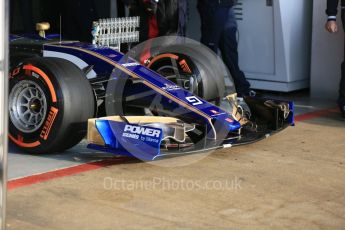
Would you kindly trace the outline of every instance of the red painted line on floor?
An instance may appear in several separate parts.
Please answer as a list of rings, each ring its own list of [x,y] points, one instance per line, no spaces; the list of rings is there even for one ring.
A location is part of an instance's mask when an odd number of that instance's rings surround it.
[[[96,162],[88,163],[71,167],[48,172],[35,175],[33,175],[21,178],[8,181],[7,185],[7,189],[10,190],[35,184],[47,181],[54,179],[70,176],[98,169],[117,164],[119,164],[124,163],[132,158],[124,157],[122,158],[114,158]]]
[[[333,109],[328,109],[320,110],[308,113],[295,116],[295,120],[296,122],[300,122],[317,118],[324,117],[325,117],[333,113],[336,113],[340,110],[336,108],[331,108]]]
[[[121,158],[114,158],[96,162],[88,163],[83,164],[67,168],[57,170],[35,175],[33,175],[21,178],[8,181],[7,187],[9,191],[10,190],[35,184],[55,179],[74,175],[82,173],[107,167],[108,166],[124,163],[134,158],[125,157]],[[338,112],[338,109],[326,109],[299,115],[295,116],[295,121],[300,122],[317,118],[329,116],[332,113]]]

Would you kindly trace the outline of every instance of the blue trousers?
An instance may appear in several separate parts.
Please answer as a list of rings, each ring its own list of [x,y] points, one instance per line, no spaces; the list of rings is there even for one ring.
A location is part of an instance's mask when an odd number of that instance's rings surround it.
[[[238,63],[238,54],[237,31],[237,25],[235,15],[232,7],[220,6],[214,6],[199,4],[198,8],[201,19],[201,29],[202,35],[201,42],[212,50],[217,54],[220,49],[223,60],[225,64],[229,70],[232,77],[238,94],[248,94],[250,89],[250,84],[246,79],[244,73],[240,69]]]

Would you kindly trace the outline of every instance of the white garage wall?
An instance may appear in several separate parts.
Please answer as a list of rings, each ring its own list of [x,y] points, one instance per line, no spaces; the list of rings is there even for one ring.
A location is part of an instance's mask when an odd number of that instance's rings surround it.
[[[343,57],[344,34],[343,31],[340,18],[340,13],[338,16],[338,20],[340,28],[339,32],[336,34],[330,34],[325,31],[324,27],[326,20],[325,9],[327,0],[314,0],[313,13],[313,22],[312,45],[311,75],[311,97],[320,98],[336,99],[338,95],[338,90],[340,78],[340,67]]]

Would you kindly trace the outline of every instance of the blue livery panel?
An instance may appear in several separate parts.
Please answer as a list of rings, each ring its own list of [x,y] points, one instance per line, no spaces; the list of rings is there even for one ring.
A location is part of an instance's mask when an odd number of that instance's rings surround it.
[[[162,129],[156,128],[149,126],[133,124],[128,124],[124,122],[119,122],[104,120],[96,120],[96,127],[99,133],[102,137],[105,143],[105,146],[102,146],[90,144],[89,143],[88,148],[94,149],[102,151],[111,152],[118,154],[136,157],[143,160],[153,160],[160,155],[160,147],[163,137],[163,133]]]

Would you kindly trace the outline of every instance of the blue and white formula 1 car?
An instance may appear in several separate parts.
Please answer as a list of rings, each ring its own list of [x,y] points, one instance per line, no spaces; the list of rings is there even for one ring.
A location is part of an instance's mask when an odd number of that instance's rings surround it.
[[[249,143],[262,139],[293,124],[293,103],[249,96],[244,98],[248,108],[239,106],[234,94],[227,96],[231,109],[224,110],[217,106],[223,97],[224,87],[223,76],[209,76],[207,66],[199,63],[190,56],[169,51],[157,53],[143,65],[119,52],[111,48],[95,44],[88,44],[72,41],[61,41],[54,35],[44,37],[31,35],[29,36],[11,36],[10,51],[11,70],[10,75],[9,116],[9,138],[17,146],[29,153],[47,153],[64,151],[79,143],[86,135],[90,148],[117,154],[131,155],[144,160],[153,160],[163,156],[194,153]]]

